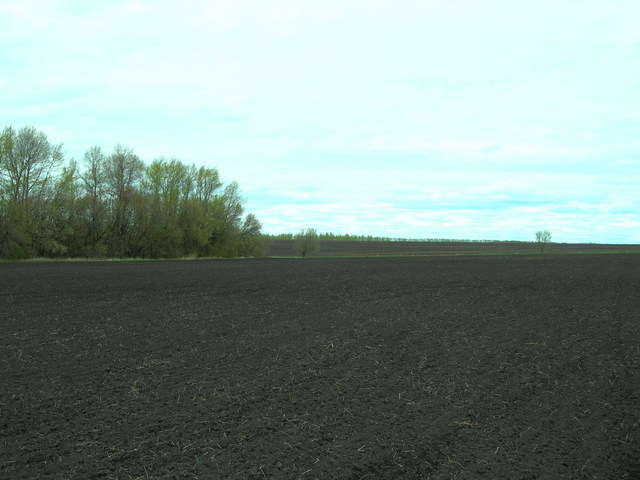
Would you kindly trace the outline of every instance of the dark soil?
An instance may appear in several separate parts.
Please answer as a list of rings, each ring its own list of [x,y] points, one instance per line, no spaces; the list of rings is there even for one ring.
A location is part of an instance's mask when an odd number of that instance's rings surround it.
[[[352,256],[415,255],[454,255],[477,254],[535,254],[540,252],[540,246],[534,242],[500,241],[490,242],[472,241],[399,241],[327,240],[322,240],[319,244],[319,249],[310,256]],[[545,253],[610,253],[615,252],[640,253],[640,244],[587,244],[551,243],[545,246]],[[269,243],[267,252],[268,256],[277,257],[297,256],[293,240],[272,239]]]
[[[0,264],[0,477],[4,479],[286,479],[309,478],[360,479],[640,479],[640,254],[389,258],[287,259],[197,261]]]

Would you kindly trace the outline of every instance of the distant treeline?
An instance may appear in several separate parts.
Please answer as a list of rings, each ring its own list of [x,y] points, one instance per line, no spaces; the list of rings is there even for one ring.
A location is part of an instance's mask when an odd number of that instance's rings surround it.
[[[33,127],[25,127],[18,130],[7,126],[0,135],[0,258],[13,259],[36,257],[126,257],[171,258],[190,256],[258,256],[266,253],[260,222],[253,214],[244,215],[238,184],[234,182],[224,186],[216,169],[184,164],[175,158],[159,158],[147,165],[128,147],[117,145],[111,153],[106,153],[98,146],[91,147],[85,154],[82,163],[64,159],[61,145],[53,145],[44,133]]]
[[[428,238],[416,238],[412,239],[406,238],[384,237],[367,235],[354,235],[344,234],[344,235],[329,233],[319,233],[318,236],[319,241],[356,241],[369,242],[373,241],[380,242],[427,242],[450,243],[532,243],[527,241],[509,240],[480,240],[458,239]],[[285,233],[274,235],[266,235],[267,239],[280,240],[293,240],[296,234]]]

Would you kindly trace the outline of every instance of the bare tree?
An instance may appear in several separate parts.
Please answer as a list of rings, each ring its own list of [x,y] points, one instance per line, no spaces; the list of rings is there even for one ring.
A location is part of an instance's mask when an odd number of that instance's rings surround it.
[[[107,157],[99,146],[93,146],[84,155],[84,161],[85,169],[79,176],[82,182],[82,192],[84,193],[82,201],[82,206],[85,218],[85,246],[91,255],[97,254],[100,249],[99,244],[105,235],[107,228],[107,210],[105,194],[106,189],[105,168]]]
[[[111,221],[109,247],[111,255],[120,256],[132,253],[127,251],[130,246],[130,237],[134,226],[135,216],[135,201],[139,196],[139,187],[145,170],[145,166],[138,156],[134,154],[132,149],[117,144],[112,154],[106,159],[104,171],[105,179],[105,190],[111,204]]]
[[[21,129],[17,132],[11,127],[6,127],[0,136],[2,146],[0,150],[0,174],[3,178],[5,192],[11,201],[20,202],[27,202],[34,198],[41,199],[53,170],[62,163],[63,157],[61,149],[63,145],[52,145],[44,132],[37,131],[35,127],[29,126]]]
[[[550,232],[547,230],[543,230],[541,231],[537,231],[535,235],[536,237],[536,242],[538,245],[540,249],[541,253],[543,253],[546,247],[551,241],[552,236]]]
[[[297,253],[304,257],[318,250],[319,244],[319,237],[316,229],[311,228],[307,228],[302,230],[294,236],[294,246]]]
[[[103,197],[105,186],[105,174],[104,170],[107,158],[100,146],[94,146],[84,153],[84,158],[85,170],[80,176],[83,183],[83,188],[87,196],[91,198],[98,199]]]
[[[104,172],[105,176],[106,190],[109,196],[115,200],[120,201],[129,201],[139,185],[145,169],[144,163],[139,158],[130,148],[120,145],[116,145],[112,154],[106,158]]]

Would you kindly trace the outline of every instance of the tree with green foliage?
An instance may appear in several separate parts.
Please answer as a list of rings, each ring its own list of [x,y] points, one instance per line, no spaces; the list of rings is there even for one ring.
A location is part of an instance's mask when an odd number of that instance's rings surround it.
[[[307,228],[302,230],[294,236],[294,247],[297,253],[304,257],[316,252],[319,247],[319,236],[316,229],[311,228]]]
[[[267,245],[265,236],[262,233],[262,225],[254,214],[248,214],[245,218],[241,228],[241,245],[239,254],[242,256],[262,256],[266,255]]]
[[[43,222],[47,232],[43,237],[44,244],[41,249],[47,256],[63,256],[69,253],[76,255],[81,251],[82,238],[78,233],[81,223],[81,211],[78,207],[80,186],[77,180],[77,164],[73,161],[64,167],[53,183],[50,199],[47,205],[46,222]]]
[[[176,159],[166,160],[161,158],[154,161],[147,167],[142,183],[142,190],[145,201],[145,216],[141,230],[144,234],[139,239],[142,255],[150,257],[175,257],[180,256],[183,250],[183,240],[179,220],[184,201],[184,185],[187,180],[188,168]]]
[[[26,126],[17,131],[7,126],[0,135],[0,204],[2,208],[0,232],[0,254],[7,259],[50,254],[49,246],[53,245],[48,226],[50,211],[47,205],[51,199],[53,178],[56,168],[63,162],[62,145],[53,145],[44,133],[31,126]]]
[[[544,230],[542,231],[537,231],[535,235],[536,237],[536,242],[540,248],[540,252],[543,253],[546,247],[551,241],[552,236],[550,232],[548,230]]]
[[[232,182],[224,188],[222,195],[216,196],[209,204],[206,212],[209,235],[209,240],[206,255],[229,257],[238,255],[240,233],[240,225],[243,209],[238,185],[236,182]]]
[[[243,201],[238,184],[234,182],[224,186],[216,169],[184,164],[176,159],[158,158],[147,166],[129,147],[117,145],[109,156],[99,147],[92,147],[85,153],[82,165],[78,166],[72,159],[64,166],[60,145],[51,145],[45,134],[32,127],[16,130],[7,126],[0,134],[0,258],[10,259],[44,256],[126,257],[137,256],[148,258],[194,256],[257,256],[265,254],[265,242],[260,223],[253,214],[244,215]]]
[[[194,164],[187,167],[187,172],[183,184],[183,204],[179,214],[178,222],[182,235],[182,248],[186,256],[205,256],[210,240],[210,211],[213,203],[218,194],[219,190],[222,186],[217,169],[204,167],[197,168]]]

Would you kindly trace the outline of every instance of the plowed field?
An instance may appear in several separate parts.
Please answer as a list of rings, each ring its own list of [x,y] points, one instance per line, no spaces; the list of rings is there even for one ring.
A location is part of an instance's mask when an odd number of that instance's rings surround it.
[[[477,241],[398,241],[342,240],[321,240],[317,251],[312,252],[309,256],[398,256],[407,255],[411,256],[422,255],[453,255],[522,254],[535,254],[540,252],[540,246],[533,242]],[[551,243],[545,246],[545,252],[550,253],[640,253],[640,244],[591,244]],[[267,254],[272,257],[285,257],[298,256],[293,240],[271,239],[268,243]]]
[[[640,479],[640,254],[453,257],[335,258],[137,262],[0,263],[0,479],[431,479]]]

